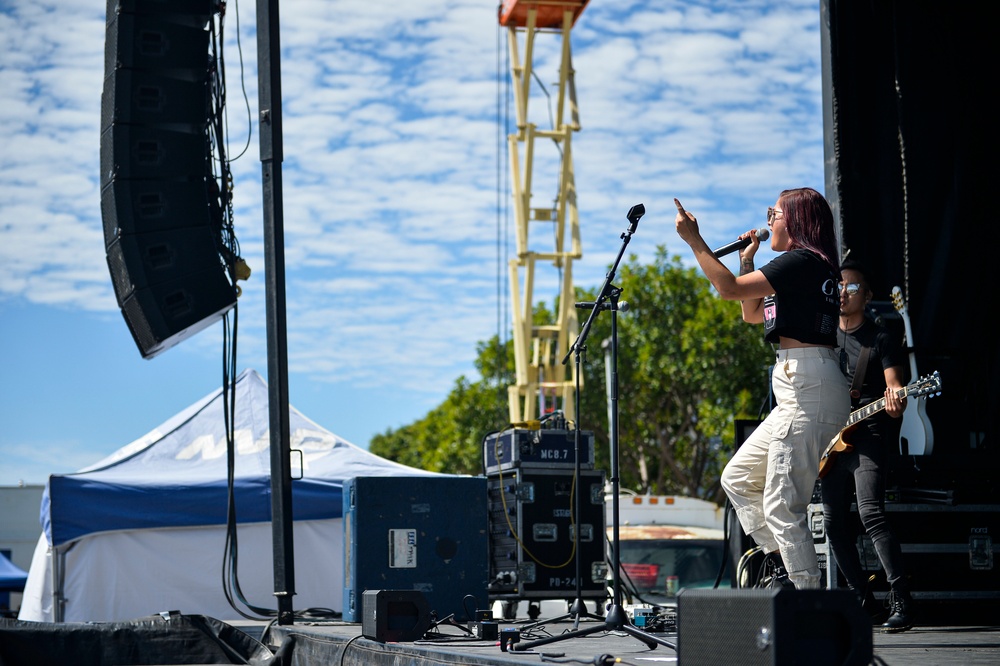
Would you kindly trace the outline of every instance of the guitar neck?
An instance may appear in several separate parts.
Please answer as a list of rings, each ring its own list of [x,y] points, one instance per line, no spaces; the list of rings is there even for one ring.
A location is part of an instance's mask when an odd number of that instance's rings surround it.
[[[915,353],[913,350],[914,342],[908,315],[905,310],[902,312],[904,323],[904,330],[906,341],[910,348],[908,355],[911,377],[917,377],[917,367]]]
[[[885,409],[886,403],[885,396],[851,413],[848,419],[847,426],[850,426],[875,414]],[[899,399],[904,399],[908,393],[908,386],[894,391]]]
[[[894,304],[901,317],[904,327],[904,332],[906,343],[910,348],[908,356],[910,367],[911,377],[917,378],[917,367],[914,349],[914,342],[908,310],[902,298],[902,292],[897,287],[893,292]]]
[[[903,320],[903,335],[906,336],[906,343],[910,349],[909,355],[910,367],[910,377],[917,377],[917,356],[913,349],[913,331],[910,326],[910,312],[903,301],[902,292],[898,294],[893,294],[893,299],[898,299],[896,302],[896,309],[899,313],[900,318]]]

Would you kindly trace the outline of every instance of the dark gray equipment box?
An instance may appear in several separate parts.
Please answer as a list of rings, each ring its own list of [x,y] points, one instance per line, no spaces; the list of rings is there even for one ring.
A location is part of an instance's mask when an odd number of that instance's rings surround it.
[[[519,467],[542,467],[548,469],[576,469],[576,431],[564,429],[509,429],[487,435],[483,444],[483,455],[485,474],[492,475],[499,471],[513,469]],[[594,436],[592,431],[579,431],[580,469],[590,470],[594,468]]]
[[[952,502],[949,497],[943,502],[895,501],[891,492],[885,505],[887,519],[902,548],[904,569],[909,579],[913,596],[925,609],[929,604],[955,602],[981,602],[995,606],[1000,600],[1000,514],[1000,504],[967,504]],[[810,525],[823,570],[823,580],[827,588],[845,587],[846,583],[836,568],[836,563],[826,538],[821,504],[809,504]],[[851,505],[858,532],[857,545],[864,570],[869,574],[877,574],[872,589],[877,598],[888,594],[888,586],[871,542],[861,526],[856,507]]]
[[[349,622],[362,622],[362,596],[365,590],[416,590],[423,593],[431,610],[440,620],[453,613],[456,621],[469,621],[467,615],[487,603],[488,557],[486,479],[482,477],[356,477],[346,481],[343,488],[344,552],[345,580],[343,598],[343,620]],[[474,596],[478,603],[462,603],[467,594]]]

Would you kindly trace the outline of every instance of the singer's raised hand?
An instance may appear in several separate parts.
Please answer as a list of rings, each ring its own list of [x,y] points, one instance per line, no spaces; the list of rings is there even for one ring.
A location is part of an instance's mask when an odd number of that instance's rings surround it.
[[[677,198],[673,199],[678,212],[675,221],[676,229],[679,236],[686,242],[690,244],[693,240],[699,237],[700,233],[697,221],[694,215],[684,209],[684,208]]]

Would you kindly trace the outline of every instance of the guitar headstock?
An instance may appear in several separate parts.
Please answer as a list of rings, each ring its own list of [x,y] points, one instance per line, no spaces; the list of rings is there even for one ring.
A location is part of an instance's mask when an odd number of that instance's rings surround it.
[[[899,313],[904,314],[906,313],[906,305],[900,286],[894,286],[891,291],[891,297],[895,308]]]
[[[941,394],[941,379],[938,371],[934,371],[933,373],[921,378],[907,387],[907,395],[915,397],[933,397]]]

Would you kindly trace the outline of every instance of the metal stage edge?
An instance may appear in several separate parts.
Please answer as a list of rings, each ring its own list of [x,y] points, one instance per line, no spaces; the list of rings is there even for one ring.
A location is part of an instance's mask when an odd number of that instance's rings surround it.
[[[601,633],[542,646],[532,651],[502,652],[498,641],[458,640],[463,632],[455,627],[442,627],[441,633],[454,633],[455,640],[421,641],[402,643],[382,643],[363,637],[361,625],[352,623],[302,623],[284,626],[247,622],[233,625],[279,648],[292,641],[285,649],[291,651],[295,665],[304,666],[336,664],[346,666],[441,666],[445,665],[506,666],[513,664],[568,662],[589,664],[616,663],[631,664],[678,663],[677,652],[665,647],[650,650],[632,637],[621,632]],[[997,664],[1000,659],[1000,624],[960,626],[917,626],[906,632],[886,635],[873,627],[873,663],[914,666],[935,666],[948,663],[961,663],[972,666]],[[575,629],[572,620],[548,625],[549,634],[556,635]],[[676,643],[677,633],[654,634]],[[518,623],[501,623],[500,628],[517,627]],[[580,628],[589,627],[594,620],[580,622]],[[269,633],[265,638],[260,634],[266,629]]]

